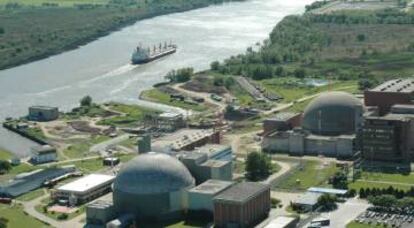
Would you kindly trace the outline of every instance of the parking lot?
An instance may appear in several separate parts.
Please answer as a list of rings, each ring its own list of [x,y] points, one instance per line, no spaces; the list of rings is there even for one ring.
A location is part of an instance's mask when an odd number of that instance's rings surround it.
[[[360,223],[374,225],[372,226],[379,225],[386,225],[390,227],[399,227],[403,228],[414,227],[414,211],[408,211],[392,213],[393,212],[378,212],[373,210],[376,208],[369,208],[369,209],[359,215],[355,220],[355,222]]]

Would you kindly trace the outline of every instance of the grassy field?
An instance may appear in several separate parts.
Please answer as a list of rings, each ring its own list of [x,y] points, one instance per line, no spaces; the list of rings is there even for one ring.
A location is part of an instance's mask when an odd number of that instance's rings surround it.
[[[309,187],[322,186],[327,186],[327,181],[337,170],[337,169],[334,163],[322,164],[322,162],[311,160],[313,161],[302,161],[302,165],[295,169],[291,174],[287,176],[287,178],[280,181],[275,187],[279,189],[290,190],[298,190],[302,191],[308,189]]]
[[[412,173],[408,175],[398,174],[394,174],[374,172],[362,172],[361,176],[362,177],[355,182],[350,184],[350,188],[358,190],[361,188],[387,188],[390,186],[400,189],[405,190],[409,190],[411,186],[414,186],[414,174]]]
[[[64,155],[70,158],[81,158],[88,155],[90,147],[101,142],[105,141],[109,139],[109,137],[105,136],[92,136],[92,138],[87,140],[77,140],[73,142],[70,146],[63,151]]]
[[[95,172],[104,168],[102,158],[97,158],[93,159],[90,159],[82,161],[78,161],[69,163],[67,164],[72,164],[74,165],[83,172],[86,173],[91,173]],[[123,163],[124,163],[130,160],[136,156],[136,154],[123,154],[121,155],[117,155]]]
[[[358,87],[357,82],[352,80],[350,81],[336,81],[331,83],[333,84],[318,87],[314,87],[306,86],[301,84],[301,80],[295,79],[296,78],[286,77],[288,78],[275,79],[277,78],[259,81],[267,90],[278,94],[284,98],[283,102],[290,102],[301,98],[307,96],[321,92],[325,91],[336,90],[356,91]]]
[[[7,151],[4,149],[0,148],[0,160],[7,160],[12,158],[12,154],[8,151]]]
[[[111,103],[108,107],[112,110],[122,113],[124,113],[124,115],[122,115],[102,120],[97,123],[101,125],[120,126],[132,126],[137,125],[144,119],[145,115],[150,114],[154,114],[158,113],[157,111],[145,108],[135,105],[131,105],[121,104]]]
[[[32,228],[38,228],[51,227],[27,215],[23,212],[23,210],[22,206],[18,205],[11,206],[7,205],[0,204],[0,218],[2,218],[6,221],[5,226],[2,226],[0,221],[0,227],[26,227],[30,226]]]
[[[141,98],[155,102],[182,108],[197,111],[204,111],[208,109],[203,105],[195,104],[190,104],[180,101],[174,100],[170,100],[170,98],[169,94],[163,92],[156,88],[152,88],[154,89],[147,90],[142,92],[141,97]]]
[[[380,228],[381,226],[381,228],[385,226],[379,225],[375,225],[363,224],[355,222],[350,222],[352,223],[347,224],[346,228],[378,228],[376,227]]]
[[[409,190],[410,188],[410,186],[409,185],[393,184],[381,183],[377,183],[369,182],[361,180],[358,180],[354,182],[349,184],[349,188],[352,189],[359,191],[360,188],[380,188],[382,189],[387,188],[391,186],[398,189],[405,190]]]
[[[43,196],[45,193],[45,189],[41,188],[36,190],[35,190],[27,193],[16,198],[17,200],[24,201],[30,201],[39,197]]]

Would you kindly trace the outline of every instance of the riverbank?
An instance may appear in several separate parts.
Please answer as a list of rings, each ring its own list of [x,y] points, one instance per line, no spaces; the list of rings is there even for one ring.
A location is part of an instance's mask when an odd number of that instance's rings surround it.
[[[136,5],[115,5],[107,4],[63,6],[64,7],[56,6],[52,7],[48,6],[27,6],[23,4],[12,7],[10,6],[2,8],[0,3],[0,16],[2,20],[0,24],[0,55],[4,57],[0,59],[0,70],[15,67],[24,64],[43,59],[66,51],[72,50],[137,22],[138,21],[151,18],[162,15],[181,12],[209,6],[208,5],[226,2],[226,0],[221,1],[207,0],[174,0],[167,3],[147,2],[149,3],[136,3]]]

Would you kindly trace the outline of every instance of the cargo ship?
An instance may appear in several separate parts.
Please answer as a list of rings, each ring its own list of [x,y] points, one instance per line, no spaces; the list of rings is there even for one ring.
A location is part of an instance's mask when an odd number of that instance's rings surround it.
[[[137,47],[132,56],[131,60],[132,64],[142,64],[150,62],[165,56],[175,53],[178,47],[174,44],[169,43],[171,44],[164,43],[164,46],[160,43],[158,47],[154,46],[151,50],[151,48],[144,48],[140,45]]]

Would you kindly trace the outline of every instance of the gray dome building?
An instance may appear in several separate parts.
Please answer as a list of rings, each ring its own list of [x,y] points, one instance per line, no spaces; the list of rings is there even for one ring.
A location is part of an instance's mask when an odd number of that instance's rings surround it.
[[[165,154],[151,152],[138,156],[124,165],[121,169],[114,182],[113,189],[113,199],[114,205],[118,213],[124,214],[129,213],[134,215],[138,218],[145,218],[160,219],[173,218],[181,215],[182,210],[186,208],[187,204],[185,195],[187,189],[194,187],[195,181],[186,167],[180,161],[173,157]]]
[[[336,136],[344,134],[353,134],[362,126],[364,108],[362,102],[352,95],[344,92],[326,92],[313,100],[307,107],[304,113],[302,125],[303,129],[307,130],[316,135],[332,136]]]

